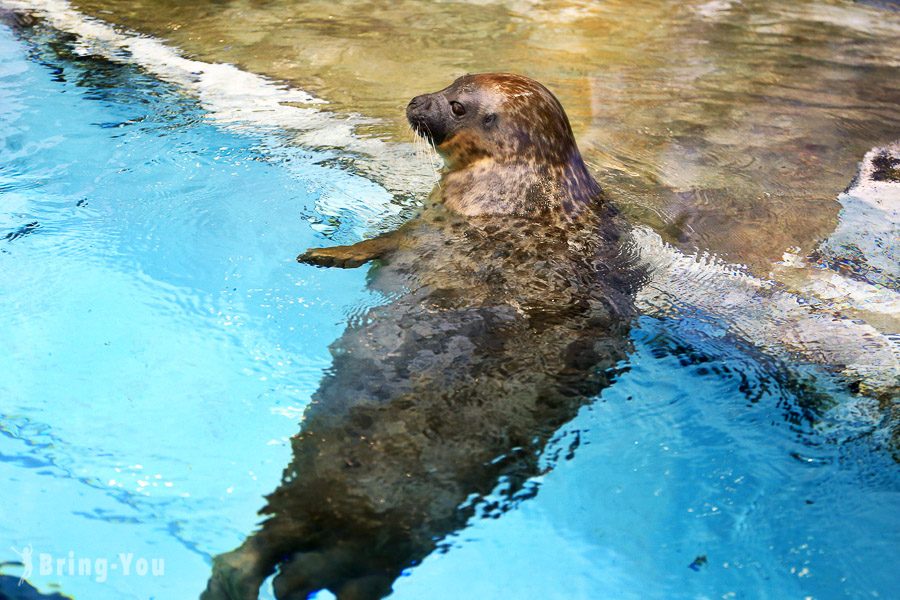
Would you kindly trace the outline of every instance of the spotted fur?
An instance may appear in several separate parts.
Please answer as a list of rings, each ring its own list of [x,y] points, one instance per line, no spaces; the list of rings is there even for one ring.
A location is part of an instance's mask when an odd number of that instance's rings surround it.
[[[408,119],[418,133],[433,143],[445,162],[440,189],[440,200],[449,208],[466,216],[508,214],[521,216],[556,215],[564,220],[572,218],[601,197],[601,189],[588,171],[577,147],[569,121],[559,101],[545,86],[527,77],[505,73],[465,75],[443,90],[413,98],[407,109]],[[455,114],[454,104],[462,105],[463,115]]]

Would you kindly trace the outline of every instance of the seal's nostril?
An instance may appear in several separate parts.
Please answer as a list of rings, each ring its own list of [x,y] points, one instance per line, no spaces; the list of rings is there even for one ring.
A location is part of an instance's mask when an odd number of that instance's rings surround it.
[[[431,105],[431,99],[429,95],[422,95],[414,97],[409,103],[408,106],[408,110],[427,110]]]

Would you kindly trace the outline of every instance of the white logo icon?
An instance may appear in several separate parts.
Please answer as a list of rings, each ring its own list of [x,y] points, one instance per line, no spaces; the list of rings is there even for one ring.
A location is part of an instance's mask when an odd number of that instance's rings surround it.
[[[32,561],[33,549],[31,545],[29,544],[20,551],[14,547],[10,549],[17,554],[21,559],[23,566],[23,572],[18,582],[18,586],[22,585],[24,581],[32,575],[33,567]]]

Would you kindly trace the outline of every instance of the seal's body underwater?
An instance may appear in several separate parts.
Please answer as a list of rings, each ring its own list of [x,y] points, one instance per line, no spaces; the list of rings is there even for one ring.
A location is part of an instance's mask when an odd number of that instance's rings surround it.
[[[393,300],[372,310],[330,347],[335,361],[304,415],[302,431],[292,440],[293,458],[280,487],[268,497],[265,523],[238,549],[217,558],[205,598],[256,598],[262,580],[278,568],[274,586],[278,598],[301,598],[326,588],[342,599],[385,597],[401,571],[418,563],[471,517],[480,498],[501,488],[507,504],[527,495],[525,482],[539,473],[539,456],[553,433],[608,384],[613,369],[625,358],[636,276],[621,227],[581,160],[567,119],[555,97],[538,83],[512,74],[465,76],[443,91],[415,98],[407,110],[410,123],[436,146],[448,165],[435,200],[397,232],[350,246],[307,251],[299,260],[323,265],[354,266],[378,257],[369,282]]]

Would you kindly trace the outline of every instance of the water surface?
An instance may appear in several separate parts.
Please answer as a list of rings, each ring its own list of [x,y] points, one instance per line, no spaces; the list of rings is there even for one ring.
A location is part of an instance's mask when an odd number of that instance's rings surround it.
[[[227,62],[295,84],[327,100],[334,109],[382,118],[381,123],[361,128],[367,135],[409,141],[402,108],[412,96],[444,87],[462,73],[507,70],[535,77],[558,94],[571,119],[584,154],[611,195],[643,221],[652,224],[687,251],[698,248],[753,267],[763,276],[788,248],[807,252],[834,229],[839,207],[834,198],[852,179],[857,163],[868,149],[900,138],[900,64],[900,12],[892,4],[823,0],[802,0],[797,2],[709,0],[670,2],[657,0],[432,2],[256,1],[76,0],[75,5],[104,20],[161,37],[203,60]]]
[[[371,215],[328,200],[335,186],[356,197],[387,194],[377,183],[345,168],[336,149],[290,145],[290,135],[216,124],[193,97],[135,67],[91,54],[79,39],[40,25],[32,29],[0,26],[0,322],[0,463],[3,548],[33,546],[35,552],[114,559],[119,551],[167,561],[163,577],[35,575],[30,580],[45,592],[55,587],[76,598],[195,598],[206,584],[212,556],[235,547],[257,524],[262,497],[277,487],[303,410],[331,362],[327,347],[345,327],[384,299],[366,290],[366,270],[320,270],[294,263],[293,256],[306,246],[359,239],[371,226]],[[730,334],[713,319],[642,318],[631,328],[631,351],[616,382],[560,432],[541,458],[548,472],[532,481],[538,495],[500,515],[487,508],[396,585],[395,598],[890,597],[900,585],[896,567],[900,542],[900,472],[883,445],[883,416],[817,368],[772,360]],[[811,124],[819,113],[823,129],[866,131],[883,112],[893,67],[881,66],[857,74],[872,79],[873,100],[830,121],[810,97],[769,105]],[[858,60],[889,64],[886,45],[893,12],[843,34],[858,40]],[[578,114],[575,86],[558,85],[588,141],[594,118]],[[861,133],[827,150],[848,155],[870,144]],[[826,5],[843,16],[882,14],[866,6]],[[674,21],[700,22],[699,13],[672,8]],[[653,181],[653,176],[632,166],[624,182]],[[469,5],[464,17],[511,8]],[[847,74],[856,70],[835,60],[815,64]],[[657,184],[619,188],[639,199]],[[802,211],[788,203],[804,221],[816,221],[824,211]],[[615,156],[589,140],[595,157]],[[791,183],[790,197],[813,192]],[[752,185],[775,186],[777,179],[752,180]],[[7,565],[1,571],[18,577],[22,569]],[[778,140],[760,134],[761,149]],[[18,558],[4,548],[0,563]],[[813,135],[799,124],[791,135]],[[647,170],[661,165],[649,152]],[[710,248],[720,230],[708,228]],[[799,168],[800,181],[817,179]],[[147,20],[163,11],[143,11]]]

